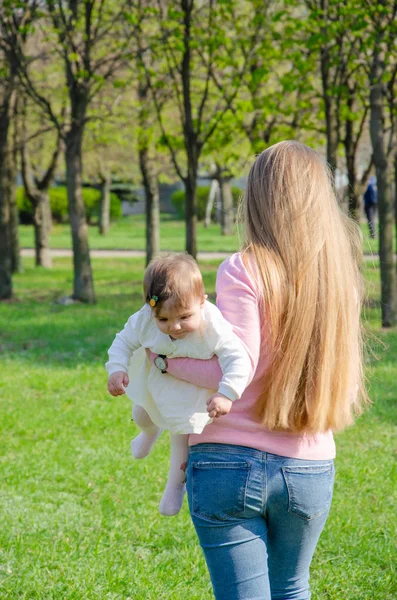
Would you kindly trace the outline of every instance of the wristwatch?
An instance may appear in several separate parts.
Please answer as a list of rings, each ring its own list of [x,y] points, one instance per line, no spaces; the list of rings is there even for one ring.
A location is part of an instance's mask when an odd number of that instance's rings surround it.
[[[166,373],[167,372],[168,364],[166,355],[165,355],[160,354],[156,356],[154,360],[154,364],[162,373]]]

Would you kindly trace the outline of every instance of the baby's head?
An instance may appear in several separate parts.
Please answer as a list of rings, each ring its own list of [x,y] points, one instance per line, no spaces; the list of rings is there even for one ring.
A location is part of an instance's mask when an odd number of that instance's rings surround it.
[[[181,339],[199,328],[201,323],[201,309],[205,300],[205,294],[202,276],[196,262],[190,255],[181,253],[173,253],[153,259],[146,269],[144,280],[144,300],[151,307],[156,324],[161,331],[175,339]]]

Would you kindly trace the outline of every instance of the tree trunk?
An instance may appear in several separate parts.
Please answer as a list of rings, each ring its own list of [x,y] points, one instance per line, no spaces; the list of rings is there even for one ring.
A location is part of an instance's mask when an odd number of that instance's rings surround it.
[[[52,259],[49,247],[49,236],[52,226],[52,215],[48,191],[54,177],[61,146],[61,141],[60,132],[58,132],[56,146],[53,152],[52,157],[45,172],[41,178],[34,174],[30,160],[27,137],[26,124],[26,102],[24,102],[22,112],[22,133],[20,141],[21,149],[21,172],[26,196],[32,204],[33,211],[35,246],[35,265],[47,268],[52,268]],[[39,160],[40,165],[42,170],[42,161]]]
[[[214,204],[219,186],[218,181],[214,178],[211,183],[210,191],[208,197],[206,207],[205,220],[204,225],[207,229],[211,222],[211,217]]]
[[[0,147],[0,300],[12,298],[12,258],[10,234],[11,230],[10,221],[11,223],[8,187],[8,171],[6,163],[7,150],[7,146],[3,144]],[[0,137],[3,132],[1,130]]]
[[[0,108],[0,300],[11,298],[13,293],[12,288],[12,261],[10,231],[10,213],[9,196],[8,192],[9,186],[8,179],[9,171],[7,166],[9,150],[8,138],[10,119],[10,110],[13,99],[13,91],[11,86],[5,90],[3,103]]]
[[[194,257],[195,259],[197,255],[197,200],[196,196],[197,178],[197,167],[188,164],[188,173],[185,179],[186,209],[186,251]]]
[[[234,235],[234,211],[232,189],[231,182],[231,178],[221,176],[219,181],[220,187],[221,198],[222,206],[222,235]]]
[[[333,106],[333,100],[327,95],[325,95],[324,98],[326,122],[327,155],[327,162],[333,174],[334,174],[337,167],[337,159],[338,137],[336,119],[335,114],[335,110]]]
[[[361,207],[360,196],[357,192],[357,177],[355,161],[355,150],[353,132],[353,122],[351,119],[347,119],[345,123],[345,137],[343,141],[345,152],[348,181],[348,210],[351,217],[359,223],[361,215]],[[348,99],[348,105],[349,113],[353,112],[354,99],[352,94]]]
[[[149,155],[149,150],[146,144],[140,144],[139,153],[140,167],[145,194],[146,208],[145,207],[146,221],[146,265],[160,252],[160,207],[158,181]]]
[[[370,111],[370,130],[374,161],[376,170],[378,194],[379,228],[379,251],[381,278],[381,297],[382,323],[383,327],[391,327],[397,322],[397,298],[396,273],[394,267],[393,236],[393,206],[391,196],[391,191],[388,179],[388,162],[385,150],[382,79],[382,68],[379,53],[375,48],[371,72]]]
[[[20,248],[19,235],[19,216],[18,207],[16,201],[16,164],[14,152],[10,150],[7,155],[7,191],[9,199],[10,213],[10,238],[11,250],[12,272],[15,273],[20,273],[22,269]]]
[[[107,172],[102,175],[101,184],[100,216],[99,219],[99,233],[102,235],[106,235],[109,229],[110,225],[110,195],[111,177],[110,173]]]
[[[397,151],[394,156],[394,206],[395,228],[395,232],[396,238],[395,242],[396,252],[397,250]],[[396,264],[396,269],[397,267],[397,262]],[[397,279],[397,275],[396,273],[396,277]]]
[[[66,137],[66,150],[65,154],[66,162],[66,171],[68,202],[71,227],[73,250],[74,276],[74,283],[73,298],[91,304],[95,303],[95,297],[88,241],[88,231],[82,194],[82,141],[83,131],[81,127],[72,124],[71,128]]]
[[[320,50],[320,63],[322,86],[322,95],[323,99],[326,125],[327,155],[327,162],[333,174],[337,167],[337,152],[339,137],[335,106],[335,101],[333,97],[330,82],[331,68],[330,53],[327,40],[329,35],[327,28],[328,18],[328,2],[321,2],[321,7],[323,11],[323,23],[321,30],[324,37],[324,44]]]
[[[37,205],[35,209],[34,220],[35,250],[35,262],[36,266],[41,266],[45,268],[52,268],[52,259],[49,244],[49,235],[51,230],[52,222],[51,209],[47,191],[41,191],[37,201]]]
[[[200,152],[200,148],[198,142],[197,132],[194,122],[191,92],[191,81],[193,65],[191,63],[191,41],[192,15],[194,4],[193,0],[181,0],[181,5],[183,17],[183,41],[184,47],[181,65],[181,73],[183,93],[183,109],[184,113],[183,124],[184,141],[187,161],[187,175],[184,179],[185,188],[186,216],[186,251],[195,258],[197,254],[197,199],[196,195],[198,164]]]
[[[160,251],[160,199],[157,175],[149,153],[151,142],[151,112],[152,100],[149,87],[146,78],[142,77],[138,86],[138,96],[140,101],[138,122],[139,120],[138,139],[139,161],[143,184],[145,192],[146,237],[146,266]]]
[[[357,177],[355,165],[355,161],[354,156],[346,156],[347,171],[348,181],[348,207],[349,215],[358,223],[360,223],[361,215],[361,207],[360,196],[357,192]]]

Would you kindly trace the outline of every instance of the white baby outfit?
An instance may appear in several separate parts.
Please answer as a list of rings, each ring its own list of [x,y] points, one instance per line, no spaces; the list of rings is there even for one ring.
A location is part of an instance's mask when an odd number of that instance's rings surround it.
[[[118,333],[108,352],[109,358],[106,367],[109,375],[117,371],[127,372],[130,380],[125,394],[135,403],[143,407],[157,426],[169,430],[171,434],[201,433],[206,424],[213,420],[208,417],[206,402],[216,392],[178,379],[167,373],[163,373],[147,359],[145,348],[157,354],[165,355],[169,358],[182,357],[208,360],[216,353],[223,375],[217,391],[233,401],[240,398],[247,384],[251,366],[249,358],[238,337],[233,333],[232,326],[225,320],[217,307],[206,300],[202,309],[202,322],[200,328],[182,339],[174,340],[159,330],[152,315],[152,309],[146,304],[136,313],[131,316],[122,331]]]

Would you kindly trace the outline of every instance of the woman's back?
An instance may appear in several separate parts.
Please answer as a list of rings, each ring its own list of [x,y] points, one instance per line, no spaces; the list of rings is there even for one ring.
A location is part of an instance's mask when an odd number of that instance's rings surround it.
[[[243,395],[234,405],[231,412],[207,426],[201,435],[190,435],[190,445],[205,443],[213,443],[232,444],[250,447],[274,454],[306,459],[327,459],[335,457],[335,447],[332,432],[329,431],[315,435],[297,434],[279,431],[268,431],[254,414],[255,403],[263,388],[263,380],[269,367],[270,341],[269,321],[266,316],[260,290],[260,282],[256,280],[252,270],[248,269],[241,253],[236,253],[224,262],[218,270],[217,285],[217,304],[225,318],[233,325],[234,331],[242,341],[251,359],[253,378]]]

